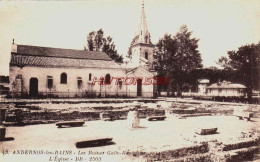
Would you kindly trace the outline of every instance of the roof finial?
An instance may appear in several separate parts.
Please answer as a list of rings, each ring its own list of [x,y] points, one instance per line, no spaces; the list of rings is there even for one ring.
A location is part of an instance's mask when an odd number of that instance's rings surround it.
[[[13,38],[13,43],[11,44],[14,44],[14,40]]]
[[[142,0],[142,8],[144,8],[144,0]]]

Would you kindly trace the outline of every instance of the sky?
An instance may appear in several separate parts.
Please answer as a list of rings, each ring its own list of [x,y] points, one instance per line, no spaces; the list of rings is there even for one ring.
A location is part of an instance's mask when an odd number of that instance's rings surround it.
[[[0,1],[0,75],[8,75],[12,39],[14,39],[16,44],[63,48],[76,49],[82,49],[86,43],[86,37],[89,32],[102,28],[106,36],[111,36],[113,39],[119,54],[126,55],[130,44],[135,34],[140,20],[142,0],[87,0],[83,1],[54,1],[50,2],[44,1],[39,2],[33,1],[28,2],[24,1],[19,2],[13,1]],[[233,50],[237,50],[240,46],[253,43],[258,43],[260,40],[260,0],[156,0],[144,0],[146,17],[149,31],[151,35],[151,39],[154,44],[166,33],[173,35],[177,33],[181,25],[186,24],[189,30],[193,32],[192,37],[198,38],[199,49],[204,67],[217,66],[216,61],[222,56],[227,56],[227,51]]]

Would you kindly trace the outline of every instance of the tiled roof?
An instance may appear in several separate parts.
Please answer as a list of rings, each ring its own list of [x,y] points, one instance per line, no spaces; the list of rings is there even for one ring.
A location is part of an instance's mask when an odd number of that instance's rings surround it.
[[[243,89],[246,88],[245,86],[241,84],[237,84],[235,83],[233,84],[229,82],[221,82],[219,83],[215,83],[211,85],[208,87],[206,88],[212,89],[223,88],[224,89],[239,88]]]
[[[17,45],[17,54],[29,55],[36,56],[56,57],[63,58],[70,58],[81,59],[100,60],[112,60],[107,54],[103,52],[91,51],[78,50],[70,49],[55,48],[45,47],[34,46],[24,45]]]
[[[10,65],[17,66],[32,66],[51,67],[67,67],[86,68],[121,68],[121,66],[115,62],[114,61],[100,60],[82,59],[66,58],[54,57],[36,56],[32,56],[17,54],[11,54],[11,58]]]

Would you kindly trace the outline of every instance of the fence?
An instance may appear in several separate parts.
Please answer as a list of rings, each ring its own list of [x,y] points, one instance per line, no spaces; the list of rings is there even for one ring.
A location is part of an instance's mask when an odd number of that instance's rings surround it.
[[[142,92],[142,94],[141,96],[137,96],[137,92],[101,92],[103,93],[97,92],[78,91],[74,92],[56,92],[58,91],[52,92],[44,92],[40,91],[36,94],[38,95],[31,95],[27,93],[15,92],[4,91],[0,91],[1,97],[0,96],[0,101],[7,102],[14,102],[22,99],[26,99],[26,101],[30,100],[31,101],[36,101],[40,99],[45,99],[50,101],[56,99],[77,99],[96,98],[137,98],[135,97],[142,98],[150,98],[154,96],[154,93],[152,92]]]

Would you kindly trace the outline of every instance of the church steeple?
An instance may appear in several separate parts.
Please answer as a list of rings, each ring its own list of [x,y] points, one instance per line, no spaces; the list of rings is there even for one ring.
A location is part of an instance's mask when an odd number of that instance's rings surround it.
[[[150,38],[150,34],[148,30],[146,18],[145,14],[144,5],[144,0],[142,0],[142,7],[141,20],[137,31],[136,34],[135,39],[136,37],[135,44],[141,43],[150,44],[151,44]]]
[[[130,47],[132,56],[130,61],[128,65],[132,67],[142,66],[149,70],[153,69],[153,55],[154,45],[151,43],[150,34],[148,30],[146,18],[144,8],[144,0],[142,0],[142,7],[141,20],[138,29],[135,34],[135,36],[132,43]]]

